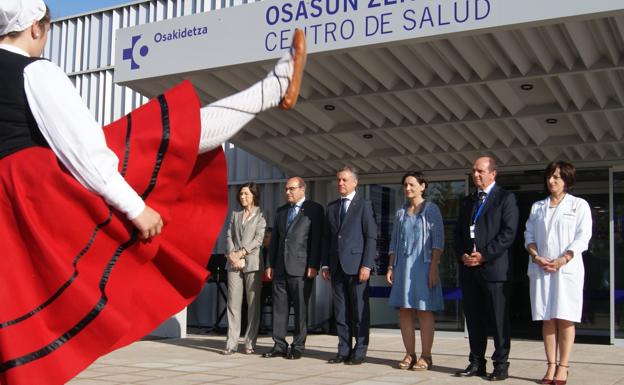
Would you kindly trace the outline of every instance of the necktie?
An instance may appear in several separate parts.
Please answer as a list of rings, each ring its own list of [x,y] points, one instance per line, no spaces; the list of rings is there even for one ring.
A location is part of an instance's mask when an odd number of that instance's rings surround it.
[[[341,199],[340,214],[340,223],[342,224],[343,221],[346,214],[347,208],[347,204],[346,204],[348,199],[347,198],[343,198]]]
[[[297,205],[291,205],[288,211],[287,222],[287,226],[290,226],[293,221],[295,218],[297,213],[296,210]]]
[[[475,203],[473,214],[473,223],[475,223],[480,215],[479,211],[484,203],[487,196],[487,193],[483,192],[484,191],[479,191],[477,194],[477,200]]]

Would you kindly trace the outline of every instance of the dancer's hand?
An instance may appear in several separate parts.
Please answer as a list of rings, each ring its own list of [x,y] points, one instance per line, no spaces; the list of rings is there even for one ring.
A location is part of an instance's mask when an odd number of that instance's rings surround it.
[[[130,222],[136,227],[139,232],[139,237],[142,239],[149,239],[161,233],[164,224],[160,214],[150,207],[146,206],[142,213],[137,217]]]

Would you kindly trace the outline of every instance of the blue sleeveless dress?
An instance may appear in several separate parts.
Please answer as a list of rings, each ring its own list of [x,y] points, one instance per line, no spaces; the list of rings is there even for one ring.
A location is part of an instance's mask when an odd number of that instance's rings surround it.
[[[397,258],[394,274],[394,279],[389,300],[390,306],[427,311],[436,311],[443,310],[444,306],[441,281],[432,290],[428,286],[428,278],[430,263],[424,262],[424,234],[422,212],[415,215],[406,215],[401,228],[399,229],[405,242],[397,247],[395,258]],[[399,221],[395,226],[401,226]]]

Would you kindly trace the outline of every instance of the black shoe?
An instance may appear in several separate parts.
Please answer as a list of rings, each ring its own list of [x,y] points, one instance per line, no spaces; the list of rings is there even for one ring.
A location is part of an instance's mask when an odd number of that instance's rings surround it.
[[[286,356],[287,359],[295,360],[296,359],[300,359],[302,356],[302,352],[298,350],[294,349],[291,349],[289,353]]]
[[[340,356],[341,355],[336,355],[335,357],[328,360],[327,362],[330,364],[336,364],[345,363],[347,360],[348,362],[348,357]]]
[[[344,362],[347,365],[361,365],[364,361],[364,357],[359,357],[361,358],[353,358]]]
[[[266,358],[281,357],[285,357],[287,356],[286,352],[280,351],[278,351],[274,349],[270,350],[270,351],[263,354],[262,353],[262,357]]]
[[[508,378],[508,373],[507,369],[499,369],[495,368],[493,372],[488,376],[488,380],[493,381],[500,381],[504,380]]]
[[[482,377],[487,375],[485,367],[485,363],[483,364],[470,363],[466,368],[466,369],[459,371],[455,373],[455,376],[461,377],[465,377],[480,376]]]

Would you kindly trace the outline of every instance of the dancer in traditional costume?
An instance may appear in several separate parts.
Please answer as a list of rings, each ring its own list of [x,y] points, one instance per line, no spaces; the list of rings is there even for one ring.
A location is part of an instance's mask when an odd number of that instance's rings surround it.
[[[67,382],[98,357],[139,339],[194,300],[207,278],[206,264],[225,217],[227,206],[227,174],[221,143],[234,135],[259,112],[273,107],[292,108],[297,100],[306,54],[305,38],[300,30],[295,31],[291,50],[262,81],[237,94],[202,107],[191,83],[184,82],[101,130],[65,74],[56,64],[40,59],[51,23],[48,9],[42,0],[1,0],[0,5],[0,237],[2,244],[0,262],[0,384],[59,384]]]

